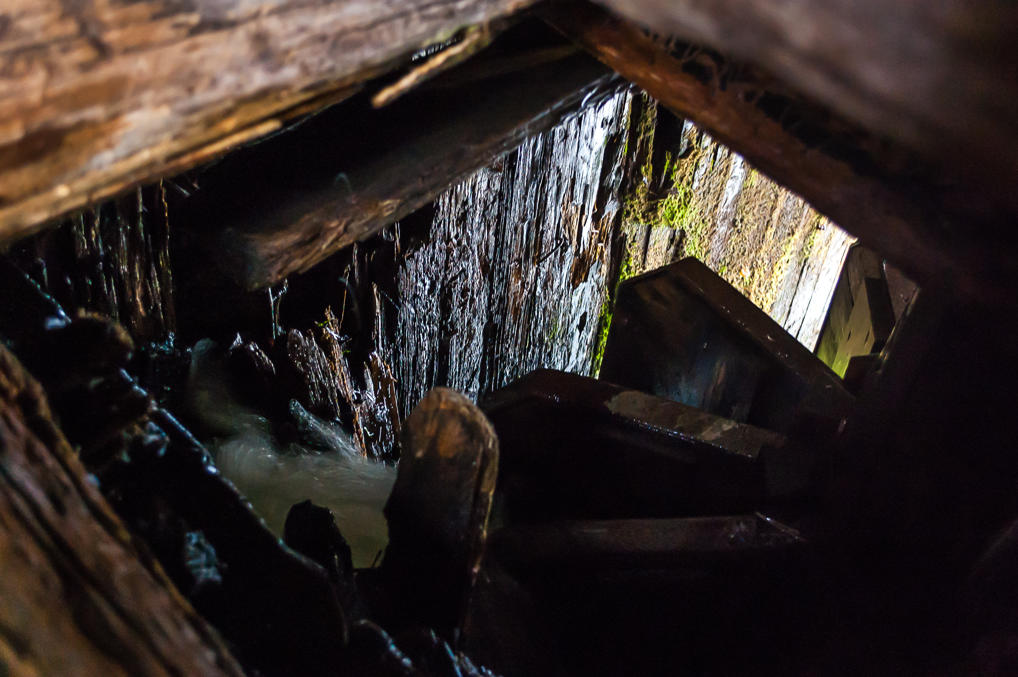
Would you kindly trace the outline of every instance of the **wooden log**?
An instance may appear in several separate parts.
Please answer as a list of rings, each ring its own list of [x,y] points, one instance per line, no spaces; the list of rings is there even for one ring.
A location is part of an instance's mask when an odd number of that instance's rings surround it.
[[[975,3],[957,0],[934,2],[883,2],[879,0],[829,0],[806,2],[799,0],[595,0],[652,31],[712,47],[735,58],[763,67],[807,96],[826,105],[871,130],[913,147],[932,160],[951,168],[1014,207],[1017,203],[1013,187],[1018,177],[1018,84],[1013,70],[1018,56],[1018,6],[1003,0]]]
[[[498,440],[491,425],[480,410],[463,395],[444,388],[435,388],[421,401],[406,421],[399,472],[385,509],[390,541],[383,564],[383,571],[404,616],[449,634],[459,625],[467,607],[468,596],[478,569],[485,539],[498,465]]]
[[[0,629],[0,672],[6,675],[243,675],[242,671],[218,637],[178,593],[155,561],[135,548],[124,527],[91,482],[51,415],[41,388],[4,347],[0,346]]]
[[[818,456],[813,446],[800,447],[784,435],[713,415],[679,403],[595,379],[553,370],[538,370],[485,398],[481,406],[498,434],[500,449],[499,490],[502,520],[518,524],[552,521],[743,513],[808,491],[808,467]]]
[[[966,190],[931,175],[918,158],[788,93],[770,78],[701,49],[690,48],[681,56],[637,27],[590,6],[570,5],[544,14],[551,23],[613,69],[642,88],[676,114],[695,121],[772,178],[807,199],[811,205],[885,255],[922,284],[948,283],[975,297],[1008,298],[1018,264],[1009,247],[995,247],[990,238],[1002,237],[998,224],[1012,221],[997,208],[988,208],[978,191]],[[667,23],[654,26],[657,31],[673,24]]]
[[[294,4],[277,0],[117,0],[68,4],[62,0],[12,0],[0,12],[0,244],[28,234],[45,221],[154,177],[173,173],[279,128],[282,119],[346,97],[361,83],[388,70],[426,46],[449,39],[459,28],[507,16],[530,4],[530,0],[314,0]]]
[[[386,109],[375,111],[365,96],[317,116],[289,132],[235,154],[201,175],[202,192],[181,203],[176,216],[202,244],[212,264],[226,269],[228,274],[250,290],[268,286],[295,272],[303,272],[336,251],[366,237],[434,200],[447,187],[523,142],[527,137],[547,129],[611,80],[602,66],[584,55],[572,54],[477,83],[468,73],[454,72],[434,82],[430,90],[407,95]],[[490,62],[476,64],[481,70]]]

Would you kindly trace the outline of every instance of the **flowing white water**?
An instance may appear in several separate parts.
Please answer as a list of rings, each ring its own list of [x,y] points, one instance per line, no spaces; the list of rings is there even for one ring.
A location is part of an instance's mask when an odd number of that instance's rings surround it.
[[[314,420],[315,426],[326,429],[330,448],[321,452],[293,442],[282,447],[272,434],[267,420],[238,403],[222,367],[213,357],[212,343],[202,340],[192,349],[192,363],[189,381],[189,406],[191,417],[217,434],[206,442],[220,472],[237,487],[275,534],[282,536],[286,516],[291,506],[308,499],[331,510],[342,533],[350,545],[355,567],[369,567],[387,544],[387,527],[382,511],[396,476],[396,467],[372,461],[359,454],[350,435],[337,426]]]

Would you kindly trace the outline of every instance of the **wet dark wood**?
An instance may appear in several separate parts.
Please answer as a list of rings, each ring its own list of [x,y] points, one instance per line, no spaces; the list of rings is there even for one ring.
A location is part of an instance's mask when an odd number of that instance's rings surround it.
[[[830,470],[832,505],[826,525],[835,554],[832,570],[838,576],[862,578],[867,584],[862,599],[845,599],[864,610],[867,632],[889,639],[900,661],[920,665],[929,659],[929,648],[939,641],[958,641],[983,667],[967,671],[1009,672],[1016,659],[1013,643],[998,656],[1001,646],[975,645],[975,633],[1008,619],[997,616],[972,617],[957,606],[963,592],[986,582],[969,576],[981,555],[1018,512],[1018,497],[1013,489],[1018,478],[1018,458],[1014,456],[1013,398],[1008,393],[1016,378],[1016,351],[1012,315],[985,313],[971,306],[940,298],[922,288],[891,334],[875,379],[844,426]],[[1011,587],[1001,587],[994,592],[1005,605]]]
[[[507,527],[493,533],[490,546],[494,555],[514,570],[539,575],[544,571],[587,573],[599,570],[655,570],[671,567],[700,567],[726,561],[749,562],[752,558],[781,552],[805,542],[795,530],[757,514],[748,515],[660,519],[630,519],[550,522],[546,524]]]
[[[975,3],[964,0],[942,0],[938,2],[884,2],[880,0],[827,0],[822,2],[738,0],[596,0],[660,35],[673,35],[763,67],[804,94],[883,135],[908,144],[936,162],[952,166],[969,179],[1015,206],[1014,184],[1018,177],[1018,81],[1014,71],[1018,58],[1018,6],[1003,0]]]
[[[680,44],[667,46],[638,27],[590,6],[570,5],[544,14],[556,27],[677,114],[698,123],[777,182],[806,198],[812,206],[877,250],[921,283],[950,279],[952,288],[985,298],[991,289],[997,299],[1007,296],[1018,267],[1011,247],[993,247],[993,239],[1007,237],[1000,224],[1013,222],[1014,204],[987,202],[985,181],[958,183],[956,167],[933,169],[938,163],[908,150],[895,135],[890,144],[875,125],[865,131],[847,118],[801,98],[775,79],[748,65],[736,63],[707,50]],[[756,8],[746,15],[732,14],[736,34],[749,36],[757,46],[767,23],[757,24],[747,18],[763,11],[763,4],[735,1],[723,3],[716,13],[727,18],[726,9],[740,4]],[[662,19],[651,26],[659,34],[681,23],[679,7],[701,5],[699,13],[712,16],[707,4],[688,0],[679,4],[657,3]],[[750,64],[760,63],[759,54],[740,51],[737,43],[725,39],[717,46],[727,54],[746,57]],[[789,28],[793,33],[806,32],[827,44],[836,44],[841,30],[812,32],[805,25]],[[948,144],[946,136],[935,136],[937,153],[943,155],[949,147],[952,159],[959,146]],[[850,62],[859,54],[839,52],[824,64]],[[634,16],[654,4],[648,0],[635,4]],[[957,92],[946,86],[938,95],[957,96]],[[707,37],[694,31],[690,37],[714,44]],[[981,128],[982,119],[970,120],[970,127]],[[874,30],[858,33],[867,40]]]
[[[448,633],[460,623],[481,557],[493,495],[498,464],[498,440],[491,425],[480,410],[463,395],[444,388],[435,388],[419,403],[405,423],[401,459],[395,485],[385,508],[390,540],[383,566],[386,578],[395,593],[394,599],[407,617]]]
[[[532,524],[555,520],[583,520],[735,514],[757,509],[771,501],[779,501],[803,491],[806,483],[788,459],[799,459],[799,466],[807,468],[818,456],[814,447],[794,447],[784,435],[713,415],[673,401],[603,381],[552,370],[538,370],[483,399],[482,407],[498,433],[500,446],[499,491],[503,522],[515,524]]]
[[[0,594],[0,667],[6,676],[48,675],[242,675],[241,670],[216,634],[199,618],[150,557],[138,551],[121,523],[98,492],[52,418],[42,390],[5,348],[0,347]]]
[[[57,0],[12,0],[0,10],[0,234],[2,244],[32,232],[40,223],[140,182],[177,171],[279,128],[283,118],[347,97],[360,83],[392,68],[423,47],[450,38],[460,28],[506,16],[530,4],[528,0],[314,0],[294,4],[277,0],[116,0],[98,3]]]
[[[408,94],[384,110],[373,110],[366,95],[305,122],[293,131],[237,153],[201,176],[202,193],[182,203],[176,215],[202,243],[211,265],[219,266],[246,288],[255,289],[277,283],[291,273],[305,271],[338,250],[366,237],[430,202],[456,182],[520,144],[525,138],[552,127],[564,114],[576,110],[585,97],[601,90],[609,79],[602,65],[582,54],[562,54],[561,45],[550,62],[516,66],[500,77],[485,77],[503,61],[501,54],[433,81],[428,91]]]

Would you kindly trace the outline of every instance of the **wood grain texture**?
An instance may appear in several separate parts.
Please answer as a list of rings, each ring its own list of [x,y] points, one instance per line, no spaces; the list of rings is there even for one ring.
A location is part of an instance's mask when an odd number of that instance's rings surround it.
[[[0,245],[31,232],[43,222],[138,183],[185,168],[279,127],[284,117],[346,97],[359,83],[388,70],[424,46],[449,38],[461,27],[487,22],[526,7],[530,0],[141,0],[9,0],[0,9]]]
[[[926,284],[949,284],[973,297],[1005,297],[1018,267],[1010,249],[993,247],[1000,210],[981,213],[979,193],[945,182],[912,152],[869,133],[827,110],[788,93],[779,83],[752,68],[736,65],[712,52],[697,48],[667,47],[637,26],[588,5],[577,5],[545,13],[550,22],[614,70],[641,87],[677,115],[695,121],[773,179],[807,199],[811,205]],[[972,227],[983,226],[980,239],[972,236]]]
[[[456,78],[470,74],[460,69],[434,81],[428,89],[409,94],[388,107],[377,111],[361,96],[307,120],[286,133],[239,151],[207,170],[198,178],[202,189],[175,209],[174,216],[203,243],[204,258],[250,290],[275,284],[293,272],[304,272],[335,252],[426,205],[452,185],[519,145],[529,136],[547,130],[568,113],[618,85],[605,68],[584,54],[573,53],[497,76],[459,83]],[[466,65],[484,69],[490,60],[479,58]]]
[[[803,94],[825,104],[874,131],[908,145],[958,173],[1014,207],[1018,202],[1013,189],[1018,174],[1018,6],[1006,0],[973,3],[965,0],[932,0],[928,2],[894,2],[871,0],[595,0],[652,31],[712,47],[729,56],[761,66]]]
[[[244,674],[219,639],[174,588],[157,563],[135,548],[127,531],[86,476],[86,472],[53,420],[41,388],[6,349],[0,346],[0,673],[17,677],[33,675],[238,675]]]

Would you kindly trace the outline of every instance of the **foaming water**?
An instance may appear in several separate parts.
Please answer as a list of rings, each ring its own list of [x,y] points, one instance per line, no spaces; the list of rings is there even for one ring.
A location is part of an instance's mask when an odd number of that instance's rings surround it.
[[[360,455],[350,435],[337,425],[314,418],[294,402],[290,408],[299,429],[306,431],[311,426],[315,440],[327,442],[324,452],[295,442],[282,446],[272,434],[269,422],[237,402],[230,389],[223,368],[212,356],[214,348],[210,342],[200,341],[193,350],[189,387],[191,416],[216,433],[216,437],[206,442],[221,473],[236,486],[275,534],[282,536],[286,516],[291,506],[308,499],[332,510],[340,530],[350,545],[355,567],[369,567],[388,542],[387,526],[382,511],[396,477],[396,467],[372,461]]]
[[[217,467],[244,495],[273,532],[281,536],[286,516],[291,506],[306,499],[331,509],[342,533],[351,547],[355,567],[369,567],[387,544],[387,529],[382,510],[393,485],[397,469],[359,456],[306,450],[298,445],[289,445],[286,455],[279,453],[271,437],[253,428],[213,444],[213,451]]]

